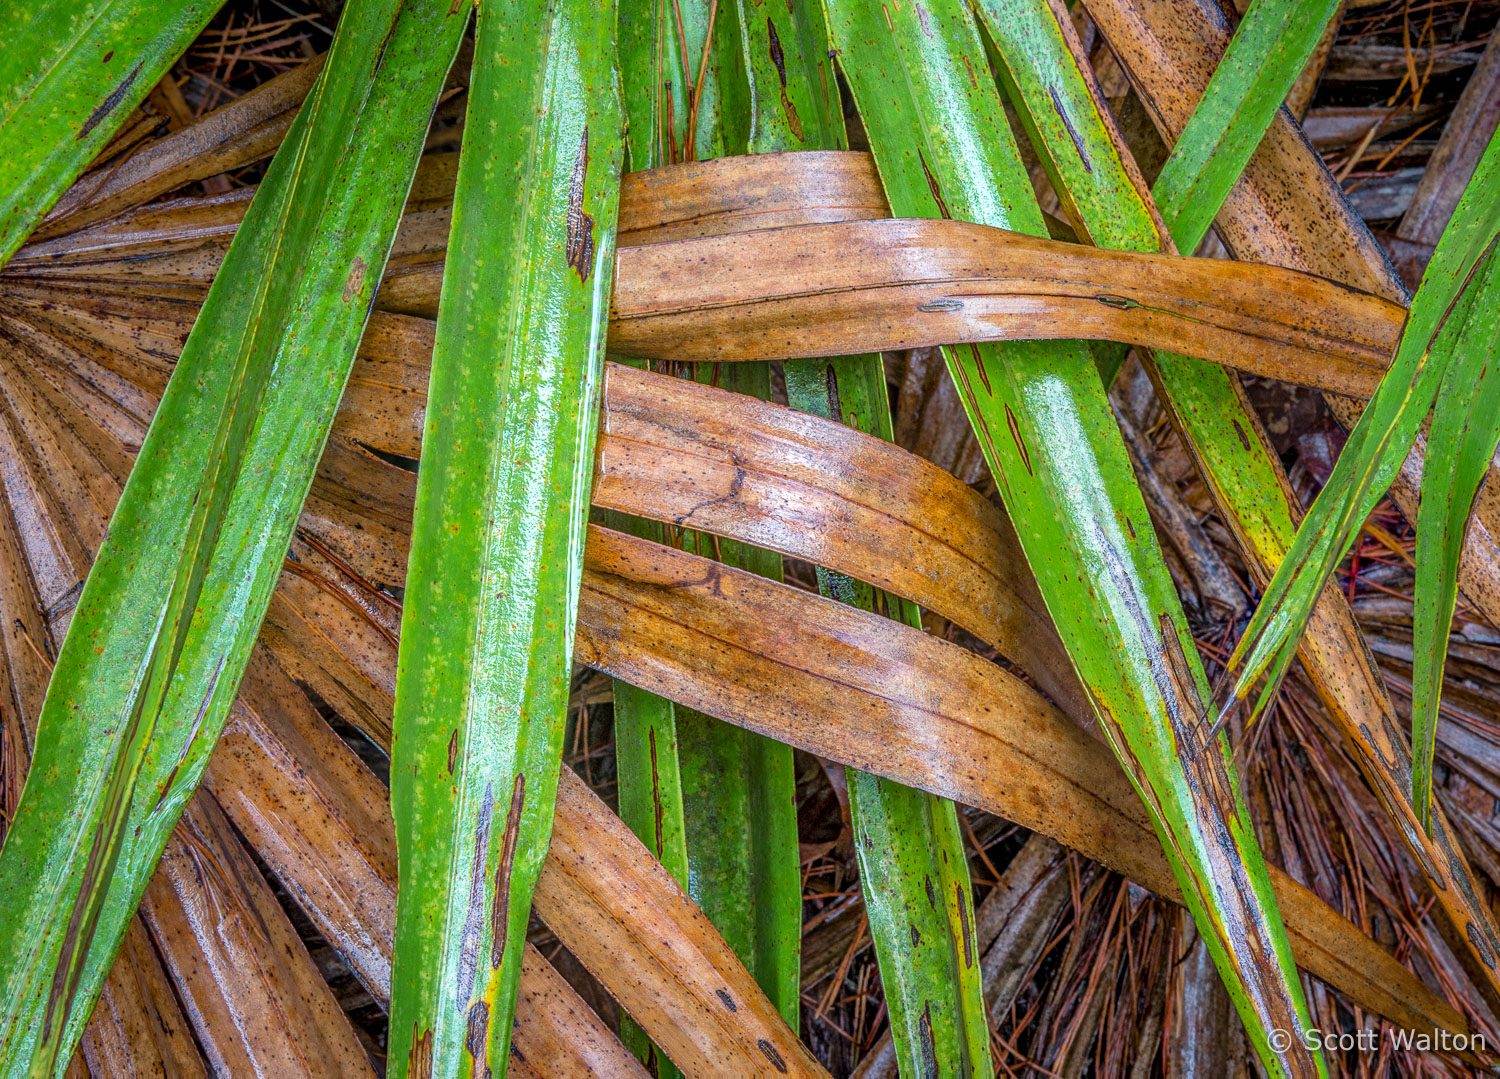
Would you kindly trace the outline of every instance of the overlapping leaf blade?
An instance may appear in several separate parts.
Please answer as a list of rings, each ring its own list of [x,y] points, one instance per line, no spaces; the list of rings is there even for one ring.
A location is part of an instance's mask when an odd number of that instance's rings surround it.
[[[1207,688],[1096,373],[1070,345],[949,350],[949,364],[1046,600],[1109,738],[1144,802],[1260,1056],[1277,1073],[1321,1072],[1322,1058],[1294,1043],[1283,1056],[1270,1047],[1269,1030],[1305,1030],[1307,1014],[1261,859],[1221,740],[1206,737],[1197,721]],[[967,73],[983,70],[977,35],[962,8],[943,4],[876,12],[830,2],[834,39],[870,138],[894,214],[956,217],[1042,233],[1042,223],[992,87]]]

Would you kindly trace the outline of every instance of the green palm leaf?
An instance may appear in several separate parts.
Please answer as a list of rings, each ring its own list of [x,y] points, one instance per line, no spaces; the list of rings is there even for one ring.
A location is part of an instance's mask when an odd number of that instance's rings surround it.
[[[551,834],[569,687],[623,152],[612,2],[515,0],[482,7],[428,395],[396,687],[391,783],[400,864],[389,1055],[393,1075],[444,1076],[505,1070],[531,899]]]

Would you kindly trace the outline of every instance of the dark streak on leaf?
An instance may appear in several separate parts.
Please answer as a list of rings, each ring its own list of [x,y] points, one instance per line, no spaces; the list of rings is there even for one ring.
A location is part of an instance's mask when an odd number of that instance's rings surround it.
[[[922,1076],[933,1077],[940,1075],[931,1016],[932,1001],[928,1000],[925,1004],[919,1023],[919,1038],[922,1056]]]
[[[827,417],[839,422],[843,415],[840,393],[836,373],[833,366],[830,364],[825,366],[825,385],[829,412]]]
[[[777,71],[781,86],[784,90],[787,86],[787,80],[783,50],[773,21],[768,16],[767,20],[768,38],[768,49],[770,58]]]
[[[767,20],[768,38],[768,51],[773,64],[776,68],[779,75],[781,104],[792,132],[799,142],[804,140],[803,127],[796,109],[788,94],[788,84],[785,68],[784,53],[773,21],[768,16]]]
[[[917,3],[915,7],[921,27],[925,36],[931,39],[933,35],[931,27],[931,22],[929,14],[921,4]]]
[[[1483,963],[1493,971],[1496,967],[1496,956],[1483,936],[1472,922],[1467,922],[1466,927],[1466,934],[1469,941]]]
[[[120,104],[143,69],[144,61],[138,63],[95,109],[87,119],[76,138],[81,142]]]
[[[455,727],[451,734],[448,747],[447,760],[448,772],[450,776],[454,773],[458,747],[458,731]]]
[[[1007,423],[1028,474],[1034,474],[1027,447],[1019,429],[1019,424],[1008,403],[1005,407]]]
[[[571,176],[566,216],[565,260],[574,269],[585,284],[592,271],[595,248],[593,234],[594,218],[583,210],[583,204],[587,172],[589,131],[585,125]]]
[[[951,214],[936,179],[930,169],[920,149],[918,149],[918,157],[931,194],[937,205],[942,219],[946,220],[951,219]]]
[[[964,893],[964,885],[960,882],[954,884],[962,934],[964,964],[968,968],[972,968],[974,964],[974,944],[967,899]]]
[[[501,967],[507,941],[511,890],[511,880],[519,828],[525,797],[525,774],[520,772],[516,777],[504,833],[496,878],[494,903],[492,913],[492,970]]]
[[[765,1039],[758,1039],[757,1046],[780,1074],[787,1074],[788,1070],[784,1061],[774,1046]]]
[[[986,392],[989,396],[994,397],[994,392],[979,347],[975,344],[970,344],[969,346],[974,365]]]
[[[1050,86],[1049,91],[1056,114],[1063,122],[1073,142],[1081,163],[1086,172],[1091,175],[1094,171],[1080,134],[1075,128],[1055,86]]]
[[[221,655],[194,721],[177,760],[162,783],[155,806],[152,811],[153,815],[161,810],[177,774],[192,748],[197,738],[228,656]]]
[[[656,733],[654,727],[648,729],[648,735],[654,819],[654,828],[655,842],[654,853],[659,860],[663,856],[664,836],[664,810],[661,795]]]
[[[716,991],[716,995],[731,1012],[737,1012],[737,1007],[732,996],[726,990],[722,988]]]

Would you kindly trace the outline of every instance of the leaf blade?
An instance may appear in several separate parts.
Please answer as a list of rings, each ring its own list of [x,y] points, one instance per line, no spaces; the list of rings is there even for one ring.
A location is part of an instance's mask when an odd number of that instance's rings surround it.
[[[451,231],[457,255],[445,267],[418,483],[395,699],[392,785],[399,863],[390,1058],[393,1075],[446,1075],[505,1068],[531,901],[551,833],[565,723],[603,350],[603,321],[612,267],[623,137],[610,0],[516,1],[481,8]],[[536,122],[500,123],[518,115]]]

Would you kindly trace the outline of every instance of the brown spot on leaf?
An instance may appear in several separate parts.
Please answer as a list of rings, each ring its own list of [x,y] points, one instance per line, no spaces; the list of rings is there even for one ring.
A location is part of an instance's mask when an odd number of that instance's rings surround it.
[[[511,879],[525,794],[525,776],[523,772],[516,777],[502,842],[502,846],[496,878],[494,903],[492,913],[492,969],[498,969],[502,962],[506,945],[511,894]]]
[[[415,1079],[424,1079],[431,1076],[433,1064],[433,1033],[431,1029],[419,1035],[417,1026],[414,1022],[413,1036],[408,1056],[408,1074]]]
[[[345,304],[350,302],[357,296],[362,284],[368,266],[363,259],[356,257],[352,264],[342,292],[342,300]]]
[[[480,999],[467,1012],[465,1035],[465,1047],[472,1058],[472,1079],[490,1079],[491,1070],[487,1062],[487,1046],[490,1023],[490,1009],[487,1001]]]
[[[595,219],[583,210],[583,202],[587,175],[589,131],[586,125],[583,130],[571,177],[565,221],[566,225],[565,254],[566,263],[578,273],[581,282],[586,282],[592,272],[595,249],[593,233]]]

